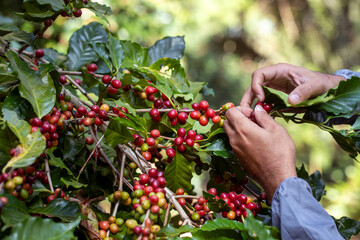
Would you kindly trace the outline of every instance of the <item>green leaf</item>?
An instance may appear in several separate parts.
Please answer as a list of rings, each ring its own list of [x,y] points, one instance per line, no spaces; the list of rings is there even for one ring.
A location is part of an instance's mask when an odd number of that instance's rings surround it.
[[[225,133],[225,132],[224,128],[220,127],[222,128],[217,128],[216,130],[212,131],[211,132],[208,137],[208,139],[210,139],[215,136],[219,134]]]
[[[45,151],[47,152],[46,153],[50,158],[54,166],[58,168],[65,169],[70,176],[72,176],[73,175],[72,171],[68,168],[62,160],[63,159],[54,156],[53,152],[49,149]]]
[[[107,49],[107,45],[106,43],[98,42],[92,42],[88,44],[95,52],[99,58],[101,58],[107,67],[112,70],[113,69],[112,64],[110,60],[109,54],[109,50]]]
[[[127,128],[126,125],[123,124],[124,122],[122,118],[113,118],[110,122],[109,126],[108,127],[105,132],[105,143],[110,146],[114,147],[118,144],[126,143],[132,141],[133,141],[133,139],[132,135]]]
[[[279,108],[288,107],[306,107],[325,103],[333,99],[333,96],[327,96],[327,94],[322,95],[315,98],[306,100],[299,104],[295,105],[291,105],[288,101],[288,94],[278,90],[264,86],[262,86],[265,94],[265,102],[275,104],[275,107]]]
[[[71,221],[75,220],[80,217],[80,205],[77,203],[68,201],[61,198],[56,198],[44,207],[37,207],[29,209],[30,213],[41,214],[51,217],[57,217],[63,220],[67,221]]]
[[[3,109],[4,120],[6,120],[9,127],[12,131],[17,137],[19,139],[20,145],[17,145],[18,155],[12,157],[10,161],[9,160],[3,170],[4,171],[9,167],[25,167],[34,163],[37,157],[42,153],[45,148],[45,138],[41,134],[39,130],[31,134],[30,133],[30,125],[26,121],[18,119],[15,112],[7,110],[8,109]]]
[[[107,35],[105,31],[100,24],[96,22],[93,22],[84,26],[74,33],[71,38],[69,44],[68,59],[65,64],[69,70],[77,70],[86,64],[92,62],[97,61],[98,57],[97,55],[88,44],[91,42],[96,43],[98,42],[103,43],[107,42]]]
[[[163,235],[169,237],[173,237],[178,236],[183,233],[189,232],[193,232],[198,230],[192,226],[186,225],[180,226],[182,227],[176,228],[174,227],[169,224],[162,228],[161,228],[159,232],[158,233],[159,235]]]
[[[177,152],[173,160],[170,164],[166,166],[165,171],[165,177],[167,181],[167,187],[173,191],[175,191],[179,188],[183,188],[185,192],[190,192],[192,188],[191,184],[192,174],[192,170],[190,165],[187,161],[183,155],[178,152]]]
[[[205,151],[209,152],[209,151],[213,152],[214,155],[219,156],[225,158],[233,158],[233,154],[232,153],[230,148],[229,150],[229,146],[226,144],[225,143],[224,139],[219,138],[217,139],[206,147],[205,149],[199,149],[199,151]]]
[[[2,209],[1,214],[1,220],[8,226],[14,226],[19,223],[23,221],[28,217],[30,216],[28,212],[28,210],[24,202],[19,200],[14,196],[10,194],[4,194],[0,197],[5,196],[8,200],[8,204]]]
[[[97,3],[98,2],[93,1],[89,1],[87,7],[90,10],[96,14],[96,16],[101,18],[108,22],[107,18],[106,20],[106,15],[111,15],[112,13],[112,12],[111,8],[105,5]]]
[[[69,180],[62,177],[60,180],[67,186],[67,189],[70,185],[71,186],[75,188],[82,188],[87,186],[87,184],[83,184],[79,182],[74,179],[71,179]]]
[[[109,52],[109,56],[114,67],[116,72],[118,71],[122,63],[124,56],[124,50],[122,45],[120,41],[116,39],[110,34],[108,34],[108,41],[106,45]]]
[[[10,150],[18,144],[18,142],[16,137],[14,134],[1,118],[0,119],[0,163],[3,167],[6,164],[9,159],[11,159],[10,152]]]
[[[359,130],[360,128],[360,118],[357,118],[353,125],[352,124],[351,130]]]
[[[325,194],[326,193],[325,188],[325,184],[321,178],[321,173],[318,171],[315,172],[309,176],[307,171],[306,171],[304,166],[302,163],[302,166],[298,169],[297,170],[298,177],[303,179],[308,182],[312,190],[313,196],[319,201]]]
[[[350,236],[355,236],[360,233],[360,221],[356,221],[356,220],[345,217],[342,217],[342,218],[335,220],[336,225],[340,234],[347,240],[348,240],[352,237]]]
[[[40,118],[50,112],[55,103],[56,93],[53,83],[49,75],[47,74],[42,79],[37,72],[29,68],[27,64],[19,59],[16,53],[9,51],[5,54],[9,60],[14,71],[17,72],[19,78],[21,82],[19,88],[20,95],[24,98],[28,100],[31,104],[37,116]]]
[[[237,221],[232,220],[224,218],[223,219],[219,219],[219,218],[212,221],[206,221],[204,225],[200,228],[203,231],[212,231],[222,229],[228,229],[237,230],[241,231],[244,230],[244,224]]]
[[[191,239],[198,240],[205,240],[203,239],[212,240],[230,240],[239,239],[239,240],[243,239],[240,232],[233,230],[223,230],[207,231],[203,231],[199,230],[194,234],[193,235]]]
[[[85,146],[85,138],[75,138],[68,136],[67,135],[64,139],[63,158],[66,159],[72,158],[76,156]]]
[[[151,60],[151,64],[162,58],[169,58],[178,59],[182,58],[184,54],[185,46],[184,36],[180,36],[176,37],[166,37],[162,39],[157,41],[153,46],[149,48],[149,53]]]
[[[64,1],[62,0],[35,0],[41,5],[50,5],[51,7],[54,11],[58,11],[64,9],[65,7]]]
[[[206,134],[210,132],[210,130],[214,124],[213,124],[211,120],[206,126],[202,126],[199,122],[200,121],[196,121],[193,126],[193,130],[197,132],[197,134]]]
[[[319,108],[328,112],[334,113],[336,115],[349,113],[353,112],[360,102],[360,79],[356,77],[352,77],[352,78],[345,81],[341,81],[334,93],[334,99],[331,100],[321,105]]]
[[[207,204],[210,210],[216,212],[225,211],[229,211],[230,209],[230,208],[223,199],[216,199],[215,196],[207,192],[203,191],[203,197],[207,200]]]
[[[150,58],[148,54],[148,49],[143,47],[137,43],[129,41],[121,41],[121,44],[124,50],[124,58],[121,66],[124,68],[128,68],[139,67],[149,66],[151,63]]]
[[[19,84],[19,80],[13,75],[8,73],[0,73],[0,97],[4,97],[5,96],[13,89]]]
[[[12,230],[10,235],[3,240],[37,240],[41,239],[56,240],[71,240],[75,239],[74,232],[75,228],[77,227],[80,222],[80,218],[75,221],[68,223],[57,223],[48,218],[44,219],[39,217],[29,217],[24,221],[15,226]]]
[[[250,210],[246,210],[248,211],[247,218],[245,219],[244,226],[247,231],[248,234],[251,239],[268,240],[280,239],[279,232],[275,227],[269,227],[264,225],[264,223],[256,219],[255,219]]]
[[[34,191],[34,193],[43,193],[52,194],[52,192],[44,186],[41,182],[37,180],[32,186],[32,187]],[[51,175],[52,177],[54,176],[52,175]]]
[[[16,89],[11,92],[5,99],[4,103],[2,107],[3,110],[6,109],[9,111],[14,111],[17,115],[18,119],[29,119],[31,116],[33,110],[29,102],[25,99],[21,97],[20,96],[18,90]]]
[[[2,37],[1,38],[6,41],[11,41],[20,42],[24,43],[23,42],[27,43],[31,46],[33,45],[35,40],[35,36],[31,33],[29,33],[24,31],[20,31],[18,32],[12,32]]]

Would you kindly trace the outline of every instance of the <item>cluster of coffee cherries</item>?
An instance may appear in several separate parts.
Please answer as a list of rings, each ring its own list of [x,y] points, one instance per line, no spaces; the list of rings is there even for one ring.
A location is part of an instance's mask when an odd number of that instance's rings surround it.
[[[141,147],[141,153],[144,158],[148,161],[152,160],[152,156],[161,160],[162,156],[158,151],[156,147],[157,147],[159,143],[161,143],[163,139],[160,136],[160,131],[156,129],[152,129],[150,133],[150,137],[149,137],[144,140],[141,136],[137,134],[133,134],[134,140],[133,142],[135,146],[137,146]]]
[[[198,147],[199,145],[198,141],[199,141],[203,140],[203,136],[196,133],[196,131],[192,130],[185,131],[187,130],[183,128],[179,128],[177,131],[177,136],[174,140],[174,144],[179,152],[184,152],[186,149],[185,145],[189,147]],[[168,155],[168,148],[167,153],[168,157],[172,157]],[[175,152],[174,149],[173,152]]]
[[[218,191],[214,188],[210,188],[207,192],[215,196],[216,199],[220,199],[224,200],[227,205],[229,206],[230,210],[231,211],[222,211],[222,216],[231,220],[236,220],[241,222],[241,221],[247,217],[247,209],[251,211],[254,216],[261,210],[261,201],[266,199],[267,198],[265,193],[260,194],[258,199],[258,203],[255,203],[252,198],[247,196],[243,194],[237,194],[234,192],[225,193],[225,192],[221,193],[218,197],[217,192]]]
[[[81,17],[82,13],[82,11],[83,10],[79,9],[74,8],[72,13],[74,17],[78,18]],[[60,13],[62,17],[69,17],[69,14],[65,11],[64,11]],[[85,5],[89,4],[88,3],[88,0],[81,0],[81,2]],[[68,0],[64,0],[65,5],[68,5],[69,3],[69,1]]]
[[[164,172],[158,170],[154,168],[150,168],[147,174],[140,174],[137,181],[134,182],[133,192],[130,194],[126,191],[116,191],[112,194],[108,196],[108,200],[113,203],[119,201],[126,206],[131,206],[132,210],[131,213],[134,219],[127,219],[125,223],[128,229],[129,234],[134,234],[138,236],[142,235],[142,239],[153,239],[160,228],[158,225],[153,225],[153,223],[157,223],[159,217],[168,206],[167,199],[166,201],[164,188],[166,185],[166,181],[164,177]],[[107,231],[109,229],[114,236],[119,230],[119,226],[123,224],[123,220],[118,220],[120,224],[114,223],[118,226],[113,225],[112,229],[110,225],[114,222],[112,217],[112,220],[100,222],[100,236],[106,236],[101,230]],[[150,212],[149,219],[145,219],[148,209]],[[140,226],[138,222],[142,223],[145,222],[145,227]]]
[[[248,176],[246,176],[240,180],[238,180],[235,173],[231,173],[230,171],[226,170],[221,173],[218,173],[215,169],[211,169],[209,172],[210,177],[212,178],[217,185],[224,184],[225,189],[226,189],[230,191],[234,191],[237,193],[242,193],[244,189],[244,187],[243,186],[247,184],[249,180]]]
[[[269,114],[273,108],[273,105],[271,104],[266,103],[258,101],[256,104],[257,105],[258,105],[262,106],[265,111]],[[256,123],[255,114],[255,112],[253,111],[250,116],[250,120]]]
[[[127,234],[131,235],[132,234],[137,237],[137,236],[141,235],[141,240],[156,239],[156,234],[160,229],[160,225],[154,225],[152,218],[148,218],[144,220],[144,227],[142,228],[135,219],[128,219],[125,221],[121,218],[117,218],[111,215],[107,221],[99,221],[99,227],[100,229],[99,234],[100,238],[104,240],[116,240],[111,237],[107,237],[107,231],[110,231],[111,234],[116,235],[119,231],[123,231],[124,226],[128,227],[127,228]]]
[[[37,162],[32,165],[25,168],[18,168],[11,172],[11,174],[7,173],[3,173],[0,177],[0,182],[5,184],[4,187],[5,192],[9,193],[16,197],[20,200],[23,201],[28,198],[32,193],[33,195],[33,190],[32,186],[36,180],[42,181],[44,184],[48,184],[48,179],[44,171],[35,171],[35,167],[38,163]]]

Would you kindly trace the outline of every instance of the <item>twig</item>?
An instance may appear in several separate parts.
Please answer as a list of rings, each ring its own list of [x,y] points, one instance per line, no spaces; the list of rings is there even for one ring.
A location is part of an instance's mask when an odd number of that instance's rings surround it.
[[[44,160],[45,165],[45,169],[47,176],[49,185],[51,192],[54,192],[54,190],[51,177],[50,172],[50,170],[48,160],[46,157]]]
[[[173,197],[177,199],[180,198],[185,198],[196,199],[200,198],[198,196],[188,195],[176,195]]]
[[[96,103],[88,94],[87,92],[68,75],[65,75],[65,76],[72,84],[76,86],[76,87],[81,93],[87,97],[87,99],[95,105]]]
[[[163,226],[166,226],[168,222],[170,212],[171,206],[171,204],[168,204],[168,206],[166,210],[166,213]]]
[[[77,71],[70,71],[58,70],[59,74],[63,75],[67,75],[82,76],[83,74],[84,73]],[[101,78],[105,75],[98,74],[94,74],[94,77],[99,78]]]
[[[87,159],[82,168],[80,170],[77,178],[78,180],[80,176],[88,162],[91,158],[99,145],[100,144],[104,137],[104,135],[102,135],[100,139],[96,142],[96,144],[94,148]]]
[[[36,40],[42,37],[44,33],[50,26],[43,25],[45,26],[36,34],[35,39]],[[30,46],[27,42],[25,45],[24,45],[18,50],[19,54],[23,52],[26,48]],[[59,14],[58,12],[57,14],[52,17],[51,19],[54,21],[55,21]]]
[[[259,198],[259,195],[255,193],[255,192],[245,185],[243,185],[244,188],[252,194],[255,198]]]

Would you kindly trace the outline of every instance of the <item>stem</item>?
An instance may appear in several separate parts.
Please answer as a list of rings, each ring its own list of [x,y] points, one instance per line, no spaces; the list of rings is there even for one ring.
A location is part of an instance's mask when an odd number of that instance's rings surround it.
[[[123,190],[123,174],[125,166],[126,159],[126,155],[124,154],[123,153],[122,158],[120,173],[120,176],[119,189],[122,193]]]
[[[45,170],[48,178],[49,186],[51,191],[54,192],[54,190],[51,177],[50,172],[50,170],[48,160],[46,157],[44,161],[45,165]]]
[[[79,172],[77,179],[79,179],[80,176],[88,162],[91,158],[93,154],[96,150],[99,145],[103,139],[104,137],[104,135],[102,135],[100,139],[96,142],[96,144],[94,148],[87,159],[83,166]]]
[[[259,198],[259,195],[255,193],[255,192],[245,185],[243,185],[244,188],[252,194],[255,198]]]
[[[42,37],[44,33],[50,26],[43,25],[45,26],[36,34],[35,39],[36,40]],[[19,55],[20,54],[28,47],[29,47],[29,44],[27,43],[21,47],[18,51]],[[55,15],[52,18],[53,21],[55,21],[59,14],[59,13]]]
[[[176,195],[173,197],[177,199],[180,198],[185,198],[198,199],[199,197],[198,196],[188,195]]]
[[[89,101],[93,103],[94,106],[96,103],[88,94],[86,91],[87,90],[85,90],[72,79],[69,75],[65,75],[65,76],[72,84],[76,86],[76,87],[81,93],[87,97]]]
[[[104,93],[107,89],[111,83],[111,82],[107,84],[101,93],[98,99],[97,104],[98,106],[99,104],[100,103]]]
[[[70,71],[58,70],[59,74],[63,75],[67,75],[82,76],[83,74],[84,73],[77,71]],[[95,74],[94,77],[98,78],[102,78],[104,75],[99,74]]]
[[[170,205],[169,203],[167,208],[165,217],[163,226],[166,226],[168,222],[169,218],[170,211],[171,207],[171,203]]]

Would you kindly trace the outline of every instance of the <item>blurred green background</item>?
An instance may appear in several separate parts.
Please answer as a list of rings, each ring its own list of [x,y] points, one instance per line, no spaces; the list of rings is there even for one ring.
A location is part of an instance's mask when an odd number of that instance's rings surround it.
[[[146,46],[150,46],[165,36],[185,36],[186,48],[183,64],[186,68],[189,78],[193,81],[204,81],[214,90],[216,98],[208,95],[207,99],[213,107],[220,107],[220,104],[231,101],[238,105],[245,90],[250,84],[252,72],[259,68],[281,62],[290,63],[326,73],[332,73],[339,69],[347,68],[360,71],[360,2],[347,0],[308,0],[300,1],[278,0],[234,0],[228,1],[206,0],[100,0],[98,2],[111,6],[114,14],[108,17],[109,23],[102,21],[112,33],[122,39],[127,39],[139,42]],[[297,165],[304,163],[310,172],[317,170],[321,171],[327,184],[327,194],[322,203],[330,214],[338,218],[344,215],[360,220],[360,163],[353,160],[338,147],[330,135],[310,125],[300,125],[281,123],[287,128],[297,147]],[[39,41],[37,47],[52,47],[66,54],[69,39],[72,33],[83,25],[98,19],[90,12],[84,10],[82,18],[69,20],[59,17],[45,35],[46,40]],[[6,7],[21,9],[20,1],[3,1],[0,5],[3,16],[10,14]],[[39,29],[41,25],[23,24],[23,29],[29,31]]]

